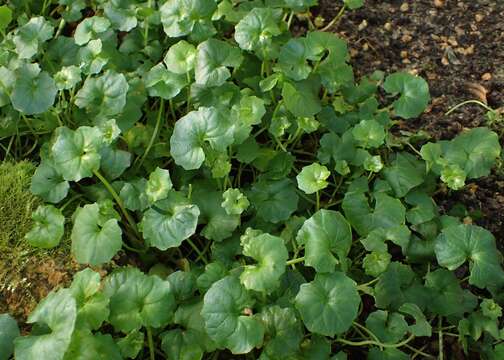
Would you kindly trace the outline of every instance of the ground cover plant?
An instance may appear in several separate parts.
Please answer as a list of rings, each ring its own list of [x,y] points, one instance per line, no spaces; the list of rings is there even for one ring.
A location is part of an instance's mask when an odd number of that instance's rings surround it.
[[[190,359],[334,359],[359,358],[378,359],[443,358],[445,337],[456,337],[467,353],[475,350],[487,359],[500,359],[504,352],[501,312],[504,272],[493,234],[465,218],[440,213],[432,195],[441,189],[454,192],[463,188],[467,180],[487,176],[501,154],[498,135],[485,127],[467,130],[450,140],[427,142],[419,135],[397,132],[398,125],[420,116],[431,100],[426,80],[405,72],[386,74],[376,70],[357,80],[354,75],[345,41],[308,19],[308,32],[295,35],[289,30],[294,18],[302,19],[316,0],[215,1],[207,0],[130,1],[124,0],[31,2],[18,0],[0,7],[1,54],[0,59],[0,136],[5,158],[31,157],[39,162],[31,181],[31,191],[45,202],[32,212],[33,226],[23,240],[37,248],[57,248],[69,223],[73,257],[88,268],[76,274],[69,287],[52,291],[30,314],[22,335],[13,317],[0,314],[0,359],[99,359],[147,358]],[[356,9],[363,1],[343,0],[342,9]],[[433,341],[437,344],[437,352],[425,352]]]

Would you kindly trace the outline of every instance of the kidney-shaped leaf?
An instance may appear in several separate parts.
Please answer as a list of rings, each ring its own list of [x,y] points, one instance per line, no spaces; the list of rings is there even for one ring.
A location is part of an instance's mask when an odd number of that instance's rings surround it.
[[[16,46],[16,51],[20,59],[29,59],[38,52],[40,44],[50,39],[52,36],[54,28],[44,17],[38,16],[30,19],[27,23],[20,27],[19,27],[17,32],[13,39],[14,43]]]
[[[288,179],[281,179],[283,180],[269,181],[260,181],[254,184],[250,192],[247,194],[252,204],[257,211],[257,215],[264,220],[276,223],[288,219],[292,213],[296,211],[299,199],[292,181]]]
[[[430,99],[429,88],[427,83],[423,78],[402,72],[389,75],[385,80],[383,87],[388,94],[400,94],[400,98],[393,103],[395,114],[405,119],[413,118],[418,116],[425,110]]]
[[[15,320],[10,315],[6,314],[0,314],[0,360],[8,360],[12,354],[14,347],[14,339],[18,337],[20,334],[19,328]]]
[[[36,308],[30,315],[28,319],[28,323],[39,323],[48,327],[50,331],[39,335],[31,335],[17,338],[15,341],[15,358],[21,360],[61,360],[70,344],[75,325],[77,314],[76,302],[69,289],[63,289],[56,292],[52,292],[38,304]]]
[[[285,271],[285,264],[288,258],[288,252],[283,239],[269,234],[263,234],[253,237],[247,236],[242,238],[243,255],[254,258],[259,263],[256,265],[247,265],[239,278],[246,289],[269,293],[277,288],[279,284],[279,280],[281,276]]]
[[[485,229],[474,225],[462,224],[445,228],[437,238],[435,244],[435,252],[439,264],[453,271],[463,264],[468,259],[470,263],[470,272],[469,283],[481,288],[499,286],[504,283],[504,272],[501,266],[501,256],[496,247],[495,239],[491,233]]]
[[[161,19],[165,33],[170,37],[178,37],[191,34],[195,26],[206,20],[208,23],[212,15],[217,8],[217,3],[213,0],[167,0],[160,9]]]
[[[195,68],[194,67],[196,56],[196,48],[191,44],[184,40],[182,40],[177,43],[171,46],[168,51],[164,58],[164,62],[168,70],[176,74],[186,74]]]
[[[334,271],[336,265],[344,260],[348,254],[352,241],[352,236],[350,224],[346,220],[340,213],[335,211],[322,209],[315,213],[312,217],[305,221],[298,233],[297,238],[298,243],[305,246],[305,264],[315,268],[317,272],[330,272]],[[338,256],[337,260],[334,254]]]
[[[246,289],[241,285],[239,279],[233,276],[228,276],[214,283],[204,296],[204,302],[201,314],[204,318],[206,330],[211,339],[215,341],[219,346],[227,348],[234,354],[242,354],[247,353],[262,343],[264,334],[264,327],[261,321],[254,316],[248,315],[250,308],[253,303]]]
[[[33,246],[41,248],[52,248],[58,245],[64,233],[64,227],[65,219],[60,210],[51,205],[40,205],[32,214],[32,218],[34,222],[33,228],[25,235],[25,239]]]
[[[69,189],[69,182],[63,179],[63,178],[50,163],[50,161],[43,160],[37,168],[32,178],[31,182],[30,191],[34,194],[41,197],[45,202],[57,203],[65,198]]]
[[[312,332],[326,336],[332,336],[343,333],[351,327],[353,320],[357,317],[359,305],[361,300],[357,290],[357,284],[343,273],[339,272],[327,274],[317,273],[313,281],[302,285],[295,299],[295,306],[300,311],[302,319],[307,328]]]
[[[224,113],[213,107],[208,108],[202,107],[196,111],[192,111],[177,121],[170,141],[171,154],[174,159],[176,164],[181,166],[186,170],[198,169],[203,163],[205,159],[205,153],[204,148],[207,146],[217,151],[225,151],[228,145],[233,144],[233,127],[229,122]]]
[[[122,248],[122,232],[117,219],[107,214],[103,214],[101,207],[98,203],[95,203],[86,205],[82,208],[77,209],[71,236],[72,240],[72,251],[79,263],[98,265],[108,262]]]
[[[166,199],[157,202],[149,209],[145,213],[140,225],[146,241],[146,243],[161,250],[165,250],[172,247],[178,247],[186,239],[195,233],[196,228],[200,211],[196,205],[190,204],[188,200],[178,193],[171,191]]]
[[[240,49],[226,42],[215,39],[210,39],[197,46],[197,53],[195,69],[195,79],[197,84],[209,87],[219,86],[224,84],[227,79],[231,77],[231,73],[228,68],[229,67],[237,68],[241,63],[243,59]]]
[[[298,183],[298,187],[307,194],[311,194],[323,189],[329,184],[326,180],[330,175],[330,171],[324,166],[317,163],[311,164],[311,165],[303,167],[300,173],[296,177]]]
[[[109,320],[115,329],[125,332],[129,332],[138,329],[143,326],[147,326],[157,328],[167,324],[173,315],[175,308],[175,299],[169,282],[161,280],[158,276],[153,275],[149,276],[144,274],[137,268],[126,268],[115,272],[105,280],[104,291],[105,295],[110,298],[110,315]]]

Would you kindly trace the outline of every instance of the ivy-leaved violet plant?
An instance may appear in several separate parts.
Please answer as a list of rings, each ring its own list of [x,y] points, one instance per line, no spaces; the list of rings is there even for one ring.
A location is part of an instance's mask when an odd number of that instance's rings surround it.
[[[30,190],[45,201],[33,214],[33,229],[25,235],[27,243],[44,249],[58,246],[70,222],[73,257],[81,264],[93,266],[76,274],[69,288],[52,291],[27,318],[33,331],[20,337],[17,324],[9,315],[0,315],[0,359],[35,360],[124,359],[166,358],[187,360],[237,358],[269,360],[369,358],[376,359],[442,358],[444,341],[459,342],[466,353],[476,351],[488,360],[504,358],[502,319],[504,272],[493,234],[467,220],[440,213],[433,197],[440,186],[456,192],[472,179],[488,175],[501,151],[497,135],[486,127],[467,130],[450,140],[424,143],[398,132],[397,124],[420,116],[430,101],[427,81],[404,71],[388,75],[378,71],[356,80],[346,42],[337,35],[313,29],[294,37],[288,27],[301,12],[301,22],[317,0],[169,0],[165,1],[101,0],[26,0],[0,5],[0,137],[8,155],[27,142],[40,153]],[[117,266],[118,255],[134,258],[139,267]],[[345,0],[340,5],[353,10],[364,2]],[[110,270],[106,276],[96,270],[102,267]]]

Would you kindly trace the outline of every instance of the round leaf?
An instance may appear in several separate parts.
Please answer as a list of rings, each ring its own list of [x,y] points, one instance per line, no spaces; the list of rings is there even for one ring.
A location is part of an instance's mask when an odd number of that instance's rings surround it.
[[[231,78],[231,74],[228,68],[229,67],[237,68],[243,60],[240,49],[233,46],[226,42],[215,39],[210,39],[198,45],[195,69],[195,76],[196,84],[202,85],[206,87],[213,87],[223,85],[227,79]]]
[[[394,95],[398,93],[400,94],[400,98],[393,102],[394,110],[396,115],[405,119],[409,119],[419,116],[426,108],[430,100],[429,88],[427,83],[423,78],[406,73],[395,73],[388,76],[385,80],[383,87],[387,93]]]
[[[64,227],[65,219],[60,210],[51,205],[40,205],[32,214],[32,218],[34,222],[34,227],[25,236],[25,238],[31,246],[48,249],[55,247],[58,245],[64,233]]]
[[[19,328],[15,320],[10,315],[6,314],[0,314],[0,360],[8,360],[12,354],[14,350],[14,339],[18,337],[20,334]]]
[[[193,70],[196,58],[196,48],[191,44],[184,40],[182,40],[177,43],[171,46],[168,51],[164,59],[164,62],[168,70],[176,74],[186,74]]]
[[[355,282],[344,274],[339,272],[328,274],[324,274],[316,273],[314,281],[302,285],[295,299],[295,306],[300,312],[304,323],[311,332],[327,336],[332,336],[343,333],[349,329],[357,316],[360,303],[360,297],[357,290],[357,286]]]
[[[311,194],[323,189],[327,187],[328,183],[326,180],[330,175],[329,170],[324,166],[317,163],[314,163],[310,165],[303,167],[300,173],[296,177],[298,183],[298,187],[307,194]]]

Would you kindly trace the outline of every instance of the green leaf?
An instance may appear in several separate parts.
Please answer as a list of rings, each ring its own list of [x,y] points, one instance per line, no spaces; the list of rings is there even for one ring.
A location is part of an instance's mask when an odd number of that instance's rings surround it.
[[[171,318],[175,307],[175,300],[172,292],[170,282],[161,280],[157,275],[149,276],[144,274],[136,268],[125,268],[115,272],[106,279],[103,290],[105,295],[110,298],[110,315],[109,320],[116,330],[126,332],[136,330],[143,326],[157,328],[167,325]]]
[[[170,274],[166,279],[171,284],[172,292],[174,295],[176,302],[180,303],[191,298],[196,290],[196,278],[194,274],[190,272],[184,271],[177,271]]]
[[[269,181],[262,180],[254,184],[251,190],[247,195],[252,205],[256,210],[259,217],[266,221],[269,221],[275,223],[286,220],[296,211],[298,203],[298,195],[296,194],[295,187],[292,181],[288,179],[281,180]]]
[[[311,54],[310,52],[309,41],[305,38],[293,38],[288,41],[281,49],[278,60],[278,70],[285,74],[286,76],[295,81],[307,79],[310,74],[312,69],[307,60],[309,59]]]
[[[240,49],[229,44],[230,43],[215,39],[210,39],[198,45],[195,68],[195,78],[196,84],[202,85],[206,87],[214,87],[223,85],[228,78],[232,77],[228,67],[236,68],[239,67],[243,59]]]
[[[129,168],[131,164],[131,153],[122,150],[112,149],[109,147],[103,147],[100,152],[101,159],[100,164],[101,170],[106,177],[110,180],[113,180],[121,176],[127,168]]]
[[[208,108],[202,107],[197,111],[192,111],[177,121],[170,142],[171,155],[172,155],[176,164],[181,166],[186,170],[198,169],[204,162],[206,153],[204,148],[209,147],[214,150],[222,152],[233,143],[233,128],[228,119],[223,112],[213,107]]]
[[[300,321],[298,319],[294,308],[282,308],[276,305],[263,309],[259,315],[265,327],[265,339],[268,339],[263,349],[263,353],[273,359],[278,358],[283,358],[294,354],[299,347],[303,334]]]
[[[162,250],[174,247],[178,247],[183,241],[191,236],[195,233],[200,211],[198,207],[192,204],[178,192],[170,191],[166,199],[156,202],[153,207],[146,211],[140,224],[141,230],[143,233],[147,244]]]
[[[405,119],[415,118],[421,114],[426,108],[430,100],[429,88],[427,83],[423,78],[406,73],[395,73],[388,76],[387,77],[384,82],[383,87],[386,92],[393,95],[400,94],[400,98],[393,102],[394,110],[396,115]]]
[[[163,169],[158,167],[149,175],[149,179],[147,182],[145,190],[146,195],[150,202],[151,203],[164,199],[168,196],[169,191],[172,189],[173,185],[170,176],[169,170]]]
[[[385,178],[394,191],[396,197],[403,197],[412,189],[423,183],[424,179],[424,172],[422,168],[422,163],[416,159],[413,155],[406,153],[398,153],[391,166],[386,168],[384,171]]]
[[[374,212],[370,209],[367,198],[364,193],[348,191],[345,195],[342,205],[346,218],[361,236],[365,236],[375,229],[382,228],[391,228],[405,223],[405,208],[398,199],[395,199],[383,193],[376,193],[375,198],[376,202]]]
[[[70,181],[79,181],[83,178],[92,177],[94,171],[99,169],[101,157],[99,151],[102,144],[102,134],[99,129],[83,126],[74,131],[66,127],[60,127],[55,130],[53,137],[53,141],[50,149],[54,162],[55,169],[60,173],[65,180]]]
[[[453,271],[469,260],[470,274],[469,283],[480,288],[501,286],[504,282],[504,272],[501,266],[502,257],[500,253],[496,248],[495,239],[489,231],[478,226],[473,225],[461,224],[462,225],[452,226],[443,229],[441,234],[437,238],[435,244],[435,252],[439,264]]]
[[[334,272],[336,264],[342,264],[345,260],[349,252],[352,241],[352,234],[350,225],[340,213],[335,211],[322,209],[315,213],[312,217],[305,221],[298,233],[296,239],[299,245],[305,245],[305,264],[314,267],[316,271],[320,273],[327,272]]]
[[[94,16],[85,19],[79,23],[75,31],[74,35],[75,43],[80,46],[85,45],[90,41],[98,38],[99,34],[103,33],[109,29],[110,25],[110,21],[103,17],[98,16]]]
[[[0,314],[0,360],[8,360],[12,354],[14,350],[14,339],[18,337],[20,334],[19,328],[15,319],[8,314]],[[0,17],[2,13],[2,8],[0,8]]]
[[[457,165],[450,165],[443,168],[441,172],[441,180],[446,183],[448,187],[454,190],[458,190],[462,189],[465,185],[466,175],[464,171]]]
[[[139,331],[134,331],[129,333],[123,338],[122,338],[116,342],[120,350],[122,356],[125,358],[135,359],[144,346],[144,336],[143,332]]]
[[[478,302],[477,297],[468,290],[463,290],[460,285],[454,273],[444,269],[439,269],[427,274],[425,285],[429,292],[429,297],[428,308],[433,313],[441,316],[462,318],[465,312],[469,312],[475,308]]]
[[[438,214],[437,206],[433,199],[426,194],[419,191],[415,191],[410,193],[406,196],[405,200],[408,204],[414,206],[408,210],[406,214],[406,217],[409,223],[416,225],[427,222],[435,218]]]
[[[193,32],[201,31],[200,27],[208,27],[210,22],[210,18],[217,8],[217,3],[213,0],[169,0],[160,7],[161,21],[165,33],[170,37],[179,37],[191,34]],[[212,32],[207,35],[211,36]],[[210,28],[213,29],[210,24]]]
[[[119,196],[123,201],[126,208],[133,211],[141,210],[145,210],[149,205],[149,201],[145,192],[147,184],[147,180],[143,178],[134,178],[129,182],[124,184],[120,191]]]
[[[264,333],[264,327],[261,321],[257,317],[245,315],[249,312],[253,302],[245,288],[242,286],[237,278],[233,276],[228,276],[214,283],[204,296],[204,301],[201,313],[204,319],[206,330],[211,339],[215,341],[219,346],[229,349],[234,354],[242,354],[247,353],[257,346],[262,344]]]
[[[169,100],[178,95],[187,84],[186,76],[174,73],[166,69],[164,63],[159,63],[150,69],[145,76],[144,82],[150,96],[155,97],[160,97],[164,99]]]
[[[176,329],[165,332],[161,335],[162,339],[162,343],[161,347],[166,355],[168,359],[191,360],[201,360],[204,355],[204,350],[200,345],[201,339],[201,335],[193,330],[189,329],[189,330]]]
[[[493,299],[483,299],[483,300],[480,305],[483,315],[487,317],[495,320],[502,316],[502,309],[500,305],[496,303]]]
[[[40,359],[49,360],[62,360],[66,351],[70,344],[72,334],[74,330],[77,313],[76,303],[69,289],[63,289],[56,292],[52,292],[44,299],[40,302],[28,318],[27,322],[31,324],[36,323],[50,330],[34,335],[19,337],[15,340],[15,358],[22,360],[36,360]]]
[[[16,78],[10,97],[13,107],[17,110],[27,115],[39,114],[45,112],[53,105],[57,91],[54,81],[48,73],[40,70],[39,64],[26,64],[15,70]]]
[[[282,13],[281,9],[261,8],[254,8],[244,17],[240,21],[236,26],[234,38],[241,48],[245,50],[252,51],[263,59],[271,59],[275,57],[278,52],[277,46],[274,41],[274,38],[282,33],[282,31],[279,25],[281,19]]]
[[[363,264],[364,269],[366,274],[371,276],[378,277],[382,273],[386,271],[388,266],[390,263],[392,256],[387,252],[372,251],[372,252],[364,257]]]
[[[43,160],[37,168],[32,178],[30,189],[32,193],[41,197],[45,202],[57,203],[64,199],[67,195],[69,188],[69,183],[63,179],[63,178],[47,160]]]
[[[181,74],[185,75],[194,69],[195,64],[196,60],[196,48],[191,44],[184,40],[182,40],[177,43],[171,46],[168,51],[164,58],[164,62],[168,70],[169,71],[176,74]]]
[[[8,26],[12,20],[12,11],[7,5],[4,5],[0,6],[0,33],[4,33]]]
[[[109,314],[109,300],[101,291],[100,274],[88,268],[75,274],[70,288],[72,295],[76,301],[77,309],[77,313],[76,328],[83,329],[95,330],[99,328],[106,319],[107,321]]]
[[[86,79],[82,88],[77,93],[75,99],[75,104],[80,108],[84,108],[90,113],[94,114],[99,117],[106,117],[119,114],[125,107],[126,103],[126,97],[129,87],[128,83],[125,76],[112,70],[107,70],[104,74],[98,77],[90,77]]]
[[[228,215],[240,215],[248,208],[250,204],[247,198],[239,189],[235,189],[229,188],[222,195],[223,201],[221,205],[225,210]]]
[[[348,330],[357,316],[361,299],[358,293],[356,283],[342,272],[335,272],[328,274],[316,273],[314,281],[302,285],[295,299],[295,305],[300,313],[304,323],[309,330],[314,333],[332,337],[338,334],[341,334]]]
[[[104,12],[107,17],[110,21],[113,27],[118,30],[128,32],[135,28],[138,24],[137,15],[138,10],[138,5],[136,1],[126,0],[114,0],[105,3],[104,8]]]
[[[240,99],[240,103],[232,106],[231,113],[232,121],[235,126],[234,141],[235,144],[241,144],[249,137],[252,130],[252,126],[255,125],[260,124],[262,119],[266,112],[266,109],[264,104],[264,100],[254,96],[244,96]]]
[[[362,147],[367,149],[370,148],[377,148],[383,144],[386,136],[385,130],[382,124],[377,121],[373,119],[371,120],[363,120],[352,129],[352,134],[357,143]]]
[[[374,347],[369,350],[367,359],[370,360],[406,360],[410,359],[410,356],[401,351],[396,348],[386,348],[382,350],[378,348]]]
[[[76,330],[73,335],[71,344],[68,350],[65,354],[64,360],[120,360],[122,359],[119,348],[118,348],[110,334],[104,335],[100,333],[93,334],[88,330]]]
[[[401,247],[404,254],[408,247],[410,240],[411,232],[407,226],[403,225],[398,226],[385,228],[378,228],[370,232],[367,237],[361,240],[361,242],[364,246],[366,250],[370,251],[374,251],[387,252],[388,250],[385,241],[390,240],[395,244]]]
[[[58,72],[54,76],[55,84],[58,90],[68,90],[74,88],[81,80],[81,71],[79,67],[72,65],[70,66],[65,66]]]
[[[240,281],[246,289],[261,292],[269,293],[275,290],[279,285],[279,279],[285,271],[285,264],[288,258],[288,251],[284,244],[283,239],[269,234],[260,234],[262,235],[252,237],[246,236],[241,238],[241,244],[243,248],[243,255],[251,257],[258,262],[256,265],[246,265],[240,277]]]
[[[400,312],[407,314],[413,317],[416,323],[408,326],[408,330],[414,335],[419,337],[424,336],[431,337],[432,333],[432,328],[425,316],[421,310],[418,306],[412,303],[404,303],[399,309]]]
[[[298,187],[307,194],[312,194],[321,190],[327,187],[329,183],[325,180],[330,176],[330,171],[324,166],[317,163],[314,163],[310,165],[303,167],[300,173],[296,177],[298,183]]]
[[[31,215],[34,225],[32,229],[25,235],[25,239],[31,246],[48,249],[55,247],[59,244],[64,232],[64,227],[65,219],[60,210],[51,205],[40,205]]]
[[[343,0],[344,3],[349,9],[354,10],[359,8],[363,6],[364,4],[364,0]]]
[[[377,336],[380,341],[384,343],[395,343],[400,341],[406,334],[408,330],[408,324],[402,315],[394,312],[390,313],[386,311],[378,310],[368,315],[366,322],[366,327]]]
[[[14,37],[13,40],[16,47],[16,51],[20,59],[29,59],[35,55],[40,49],[41,44],[52,38],[54,27],[41,16],[31,18],[24,26],[18,28]]]
[[[282,90],[282,96],[286,107],[295,117],[309,117],[315,115],[321,111],[322,109],[319,97],[320,81],[313,79],[308,79],[296,83],[284,82]]]
[[[122,231],[118,223],[117,217],[113,217],[108,214],[104,213],[105,203],[100,204],[95,203],[86,205],[82,208],[76,210],[75,218],[71,236],[72,242],[72,252],[79,263],[95,265],[99,265],[110,261],[113,257],[122,247]]]

